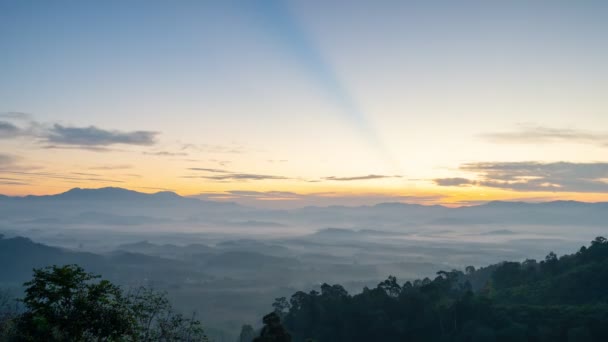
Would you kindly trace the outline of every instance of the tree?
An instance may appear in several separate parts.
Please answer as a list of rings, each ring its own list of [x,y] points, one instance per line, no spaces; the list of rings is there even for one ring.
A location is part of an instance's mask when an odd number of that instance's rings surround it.
[[[133,341],[141,342],[156,341],[179,341],[190,342],[207,340],[200,323],[194,316],[187,318],[180,314],[174,313],[165,293],[161,293],[145,288],[141,288],[131,294],[124,294],[121,288],[105,280],[99,280],[100,276],[85,272],[82,268],[76,265],[54,266],[34,270],[33,279],[26,283],[25,297],[22,301],[26,311],[17,318],[17,341]]]
[[[398,297],[401,291],[401,288],[397,281],[396,277],[391,275],[387,278],[387,279],[378,284],[378,288],[382,289],[388,296],[393,297]]]
[[[404,284],[400,292],[395,278],[391,276],[374,288],[365,287],[361,293],[350,295],[339,285],[321,284],[321,292],[296,292],[291,298],[291,306],[284,316],[284,325],[295,341],[342,341],[357,342],[380,341],[445,341],[462,342],[573,341],[608,341],[608,290],[605,285],[608,281],[608,240],[599,237],[588,247],[575,254],[558,257],[553,253],[539,263],[531,259],[521,262],[504,262],[482,268],[468,275],[458,271],[439,271],[433,281],[427,278]],[[277,314],[266,316],[264,330],[256,342],[285,341],[279,337],[284,332]],[[478,276],[480,284],[474,292],[467,280]]]
[[[27,310],[19,320],[19,332],[23,339],[34,341],[44,340],[49,341],[81,341],[96,340],[114,340],[131,333],[131,319],[126,306],[126,301],[120,288],[105,280],[97,280],[99,276],[87,273],[80,267],[76,265],[68,265],[63,267],[53,266],[34,270],[34,278],[23,285],[27,286],[23,302]]]
[[[254,339],[253,342],[291,342],[291,336],[287,332],[281,323],[280,317],[274,312],[273,312],[263,317],[264,326],[261,331],[260,336]]]
[[[275,300],[272,305],[274,309],[274,312],[281,316],[281,317],[288,312],[291,306],[289,302],[286,298],[287,297],[278,297],[280,298],[275,298]]]
[[[594,246],[601,245],[607,243],[608,240],[604,237],[598,236],[591,242],[591,245]]]
[[[208,341],[202,328],[200,321],[196,320],[194,314],[189,319],[183,316],[174,312],[171,304],[167,298],[165,293],[152,290],[141,286],[138,290],[127,296],[128,308],[129,315],[134,322],[132,330],[132,336],[135,341],[183,341],[187,342],[194,341]]]
[[[15,325],[19,310],[19,304],[9,292],[4,290],[0,290],[0,341],[7,341],[11,339],[15,333]]]
[[[467,266],[465,269],[465,273],[468,275],[470,275],[474,273],[475,273],[476,270],[474,266]]]
[[[553,252],[551,251],[545,258],[545,262],[549,263],[553,263],[557,261],[558,259],[557,255]]]

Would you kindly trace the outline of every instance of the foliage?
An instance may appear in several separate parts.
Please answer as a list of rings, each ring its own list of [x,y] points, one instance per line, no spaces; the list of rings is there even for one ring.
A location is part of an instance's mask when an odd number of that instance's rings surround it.
[[[128,301],[129,315],[134,319],[133,332],[135,341],[208,341],[206,337],[199,321],[195,319],[194,313],[190,319],[183,316],[184,315],[174,313],[171,305],[165,293],[160,293],[153,290],[141,287],[134,293],[128,296]]]
[[[15,333],[5,340],[24,341],[200,341],[207,341],[199,322],[193,318],[185,318],[181,315],[174,313],[164,293],[160,293],[144,288],[138,289],[134,294],[125,294],[121,288],[106,280],[101,280],[99,276],[88,273],[76,265],[54,266],[34,270],[33,279],[25,283],[25,296],[22,300],[25,307],[24,312],[10,319],[15,326]]]
[[[253,339],[253,342],[291,342],[292,340],[290,335],[285,329],[281,323],[280,316],[275,312],[273,312],[263,317],[264,326],[261,331],[260,336]]]
[[[400,285],[392,275],[372,289],[365,288],[361,294],[350,295],[339,285],[322,284],[320,292],[295,292],[287,306],[281,297],[275,303],[275,316],[284,318],[284,324],[295,342],[306,341],[442,341],[464,342],[483,341],[561,341],[565,342],[586,341],[608,341],[608,287],[608,241],[601,237],[595,239],[589,247],[583,247],[575,254],[558,257],[552,252],[542,261],[507,262],[479,269],[467,266],[466,273],[458,271],[439,271],[435,279],[418,280]]]
[[[18,315],[19,311],[19,303],[13,297],[9,291],[0,290],[0,341],[10,340],[16,333],[15,328],[15,319]]]

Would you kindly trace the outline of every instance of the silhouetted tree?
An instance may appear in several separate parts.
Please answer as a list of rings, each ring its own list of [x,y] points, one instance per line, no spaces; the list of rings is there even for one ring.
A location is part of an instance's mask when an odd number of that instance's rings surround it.
[[[281,323],[280,316],[273,312],[263,317],[264,326],[261,331],[260,336],[254,339],[253,342],[291,342],[291,336],[287,332]]]
[[[17,325],[14,340],[19,341],[141,341],[180,341],[189,342],[208,341],[199,322],[193,318],[186,318],[173,312],[165,294],[142,288],[129,295],[125,295],[119,287],[106,280],[101,280],[99,276],[86,272],[76,264],[64,266],[53,266],[34,270],[33,280],[25,283],[26,288],[24,300],[25,311],[15,319]]]
[[[19,331],[23,340],[40,341],[61,341],[114,340],[131,333],[131,318],[127,309],[127,302],[120,289],[106,280],[97,280],[100,276],[86,273],[81,267],[74,265],[60,267],[55,266],[34,270],[34,278],[23,285],[27,286],[23,302],[27,310],[19,320]]]
[[[391,275],[387,279],[382,282],[378,284],[378,288],[382,289],[388,296],[393,297],[398,297],[401,292],[401,287],[398,283],[396,277]]]

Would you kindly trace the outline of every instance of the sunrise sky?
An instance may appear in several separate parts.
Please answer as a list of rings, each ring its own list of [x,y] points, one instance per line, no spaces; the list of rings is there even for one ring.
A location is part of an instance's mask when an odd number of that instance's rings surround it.
[[[4,1],[0,3],[0,193],[7,195],[54,194],[76,187],[92,188],[114,186],[145,192],[168,190],[184,195],[269,207],[341,204],[349,205],[396,201],[427,204],[467,205],[499,199],[539,201],[561,199],[608,201],[608,1],[166,1]]]

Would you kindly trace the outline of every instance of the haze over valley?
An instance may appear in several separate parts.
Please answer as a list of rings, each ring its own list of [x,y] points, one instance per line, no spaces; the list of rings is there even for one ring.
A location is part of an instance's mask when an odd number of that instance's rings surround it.
[[[437,270],[464,269],[467,265],[485,266],[505,260],[543,259],[548,250],[563,254],[606,232],[604,224],[608,219],[608,203],[590,203],[563,201],[537,203],[499,202],[456,208],[398,203],[382,203],[370,206],[307,207],[288,210],[257,209],[236,204],[183,197],[170,192],[147,194],[119,188],[82,189],[76,188],[64,193],[46,196],[4,197],[0,199],[0,213],[4,219],[0,225],[3,267],[2,284],[15,288],[28,279],[32,268],[53,264],[79,264],[124,286],[144,285],[165,290],[180,310],[197,312],[208,328],[208,334],[220,341],[232,341],[244,322],[256,323],[275,298],[289,295],[297,290],[318,288],[321,283],[339,283],[355,293],[365,286],[373,286],[390,274],[403,281],[435,276]]]

